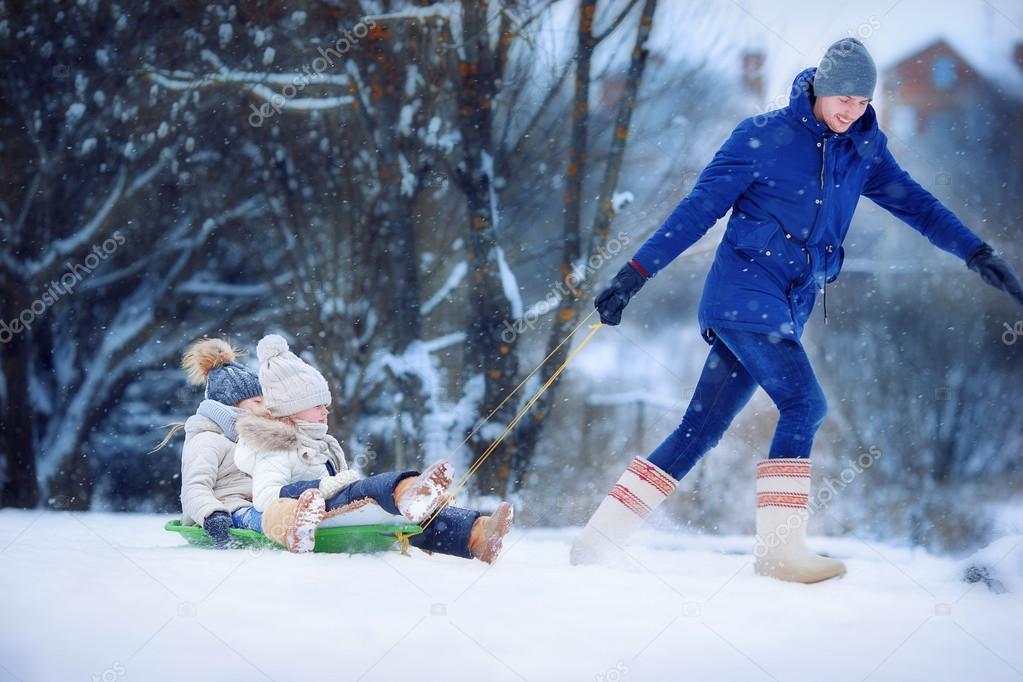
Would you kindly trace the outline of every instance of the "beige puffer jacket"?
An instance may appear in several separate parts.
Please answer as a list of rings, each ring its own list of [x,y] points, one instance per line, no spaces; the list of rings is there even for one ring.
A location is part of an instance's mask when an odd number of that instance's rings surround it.
[[[182,477],[181,500],[183,513],[182,525],[201,525],[210,514],[217,511],[230,513],[239,508],[252,504],[252,478],[237,468],[234,459],[235,443],[225,436],[221,428],[212,420],[196,413],[185,421],[185,442],[182,453]]]

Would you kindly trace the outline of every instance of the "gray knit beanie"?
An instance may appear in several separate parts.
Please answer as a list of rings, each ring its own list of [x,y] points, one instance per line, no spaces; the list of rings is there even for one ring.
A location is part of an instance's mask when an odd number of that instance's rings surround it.
[[[872,98],[877,78],[877,70],[874,62],[863,43],[856,38],[848,37],[837,41],[828,48],[817,67],[813,82],[813,91],[815,96],[852,96]]]
[[[264,402],[271,415],[275,417],[289,416],[310,408],[322,405],[330,405],[332,400],[327,380],[316,369],[306,363],[289,350],[288,342],[279,335],[272,334],[264,337],[257,345],[257,354],[259,362],[259,379],[264,391]]]
[[[228,405],[233,406],[244,400],[262,395],[262,391],[257,374],[251,370],[237,363],[230,363],[215,369],[209,373],[205,394],[206,398]]]
[[[205,386],[205,398],[232,406],[244,400],[263,395],[259,380],[255,372],[236,362],[239,352],[226,339],[200,339],[191,345],[183,356],[182,365],[191,384]]]

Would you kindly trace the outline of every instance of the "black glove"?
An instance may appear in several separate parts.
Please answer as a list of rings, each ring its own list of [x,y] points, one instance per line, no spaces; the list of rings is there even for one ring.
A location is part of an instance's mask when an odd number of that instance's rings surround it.
[[[218,511],[210,514],[203,523],[203,528],[212,541],[214,546],[219,549],[233,548],[236,544],[229,532],[232,524],[230,516],[226,512]]]
[[[1003,259],[994,255],[993,249],[986,243],[975,249],[966,262],[968,268],[978,273],[986,283],[1009,294],[1021,305],[1023,305],[1023,284],[1010,265]]]
[[[630,263],[626,263],[615,276],[607,288],[596,297],[594,304],[600,315],[601,322],[612,326],[620,324],[622,311],[634,295],[641,289],[647,278]]]

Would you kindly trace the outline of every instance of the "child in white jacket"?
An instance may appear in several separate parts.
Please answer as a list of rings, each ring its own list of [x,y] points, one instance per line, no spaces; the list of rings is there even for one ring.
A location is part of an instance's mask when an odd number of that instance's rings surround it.
[[[185,431],[185,442],[182,452],[181,486],[182,525],[202,525],[217,548],[232,547],[229,529],[233,527],[261,530],[261,520],[251,503],[252,489],[251,477],[237,468],[233,455],[237,439],[236,419],[243,414],[268,414],[263,404],[262,393],[257,374],[236,362],[238,352],[229,342],[219,339],[203,339],[191,345],[183,356],[182,365],[191,384],[205,386],[205,397],[194,415],[175,427],[161,445],[166,444],[182,426]]]
[[[286,340],[278,335],[268,335],[258,343],[259,376],[269,417],[246,415],[238,420],[239,438],[234,457],[239,469],[253,476],[253,504],[263,514],[263,532],[295,552],[312,550],[315,527],[331,512],[370,500],[391,514],[400,515],[418,525],[437,514],[422,533],[411,537],[411,544],[425,550],[493,562],[499,553],[504,535],[510,530],[513,516],[511,505],[504,501],[490,517],[473,511],[443,505],[453,475],[449,463],[441,461],[420,473],[413,471],[385,473],[363,478],[348,468],[343,451],[338,441],[327,433],[327,409],[332,399],[325,377],[290,351]]]

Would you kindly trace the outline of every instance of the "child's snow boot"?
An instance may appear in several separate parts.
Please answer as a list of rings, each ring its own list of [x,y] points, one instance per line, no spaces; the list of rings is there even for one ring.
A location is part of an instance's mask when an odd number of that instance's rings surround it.
[[[493,563],[501,552],[503,538],[510,530],[513,523],[514,511],[511,504],[503,501],[497,508],[494,513],[487,517],[482,517],[475,522],[469,542],[470,553],[477,559],[489,564]]]
[[[452,469],[449,462],[442,460],[430,466],[416,477],[400,481],[394,495],[396,507],[403,516],[413,523],[420,524],[431,516],[444,500],[452,481]]]
[[[844,563],[838,560],[816,555],[806,546],[806,527],[809,516],[808,501],[811,482],[811,461],[805,458],[773,458],[758,462],[756,486],[757,492],[755,570],[757,574],[792,582],[812,583],[843,575],[846,570]]]
[[[605,499],[601,503],[581,533],[574,542],[570,554],[570,560],[573,565],[598,564],[621,567],[630,565],[622,546],[642,524],[645,518],[674,491],[678,482],[658,467],[645,459],[636,457],[631,463]]]
[[[262,521],[263,533],[272,540],[287,547],[289,551],[296,553],[312,552],[315,544],[315,531],[326,514],[324,497],[317,488],[311,488],[303,492],[298,499],[286,498],[279,498],[270,503],[264,513]]]

